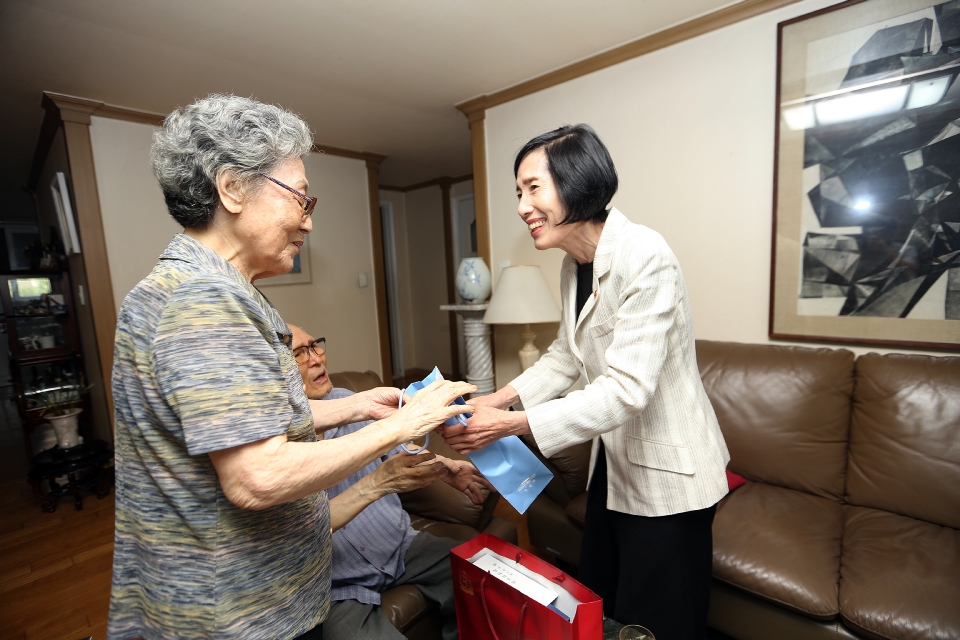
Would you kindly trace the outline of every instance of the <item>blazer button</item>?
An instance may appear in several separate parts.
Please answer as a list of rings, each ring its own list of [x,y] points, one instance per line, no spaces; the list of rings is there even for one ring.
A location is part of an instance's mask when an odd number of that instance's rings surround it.
[[[360,550],[363,551],[365,551],[365,547],[361,546]]]

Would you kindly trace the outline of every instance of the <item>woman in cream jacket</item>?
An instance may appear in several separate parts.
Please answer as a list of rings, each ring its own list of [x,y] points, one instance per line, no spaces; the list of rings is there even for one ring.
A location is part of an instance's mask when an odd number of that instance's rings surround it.
[[[535,365],[494,394],[473,399],[477,410],[467,426],[444,429],[450,446],[464,453],[474,451],[503,436],[531,433],[546,457],[577,443],[593,441],[589,487],[579,578],[604,599],[604,613],[620,622],[645,625],[660,640],[704,638],[712,567],[712,522],[717,502],[728,492],[724,471],[729,457],[717,420],[699,377],[689,301],[678,261],[660,234],[630,221],[609,203],[618,187],[617,173],[606,148],[589,126],[565,126],[530,140],[517,154],[515,165],[519,210],[537,249],[559,248],[566,252],[561,274],[562,318],[557,339]],[[581,376],[586,387],[560,397]],[[524,411],[505,411],[520,400]]]

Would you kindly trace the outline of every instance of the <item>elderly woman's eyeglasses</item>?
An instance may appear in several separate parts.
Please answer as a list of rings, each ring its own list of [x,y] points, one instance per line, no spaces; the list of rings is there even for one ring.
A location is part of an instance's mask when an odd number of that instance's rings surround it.
[[[295,359],[298,364],[303,364],[309,361],[311,352],[321,358],[325,353],[325,337],[316,339],[308,345],[293,349],[293,354]]]
[[[258,172],[259,174],[283,188],[289,191],[305,201],[303,205],[303,216],[311,216],[319,198],[309,196],[262,172]]]

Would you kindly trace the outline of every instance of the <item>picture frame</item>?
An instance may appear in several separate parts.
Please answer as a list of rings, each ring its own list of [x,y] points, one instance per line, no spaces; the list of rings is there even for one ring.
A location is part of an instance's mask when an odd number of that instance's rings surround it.
[[[75,222],[65,174],[57,171],[51,182],[50,188],[59,223],[62,238],[66,255],[81,253],[81,247]]]
[[[256,287],[281,285],[302,284],[308,284],[312,282],[310,260],[310,238],[309,234],[304,234],[304,243],[300,251],[295,260],[293,269],[289,273],[262,279],[256,281]]]
[[[769,331],[770,338],[960,351],[960,134],[960,6],[940,0],[852,0],[778,24],[773,234]]]

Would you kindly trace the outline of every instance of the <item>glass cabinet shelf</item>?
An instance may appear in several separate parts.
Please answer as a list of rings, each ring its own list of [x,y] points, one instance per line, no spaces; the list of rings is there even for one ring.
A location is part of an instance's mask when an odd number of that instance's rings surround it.
[[[79,390],[81,386],[81,378],[78,371],[76,359],[72,358],[36,363],[27,363],[19,364],[19,377],[22,387],[22,393],[27,410],[41,409],[43,405],[42,400],[45,394],[50,394],[72,390]]]
[[[32,317],[15,317],[18,343],[21,351],[32,351],[57,348],[66,346],[65,332],[66,316],[34,316]]]

